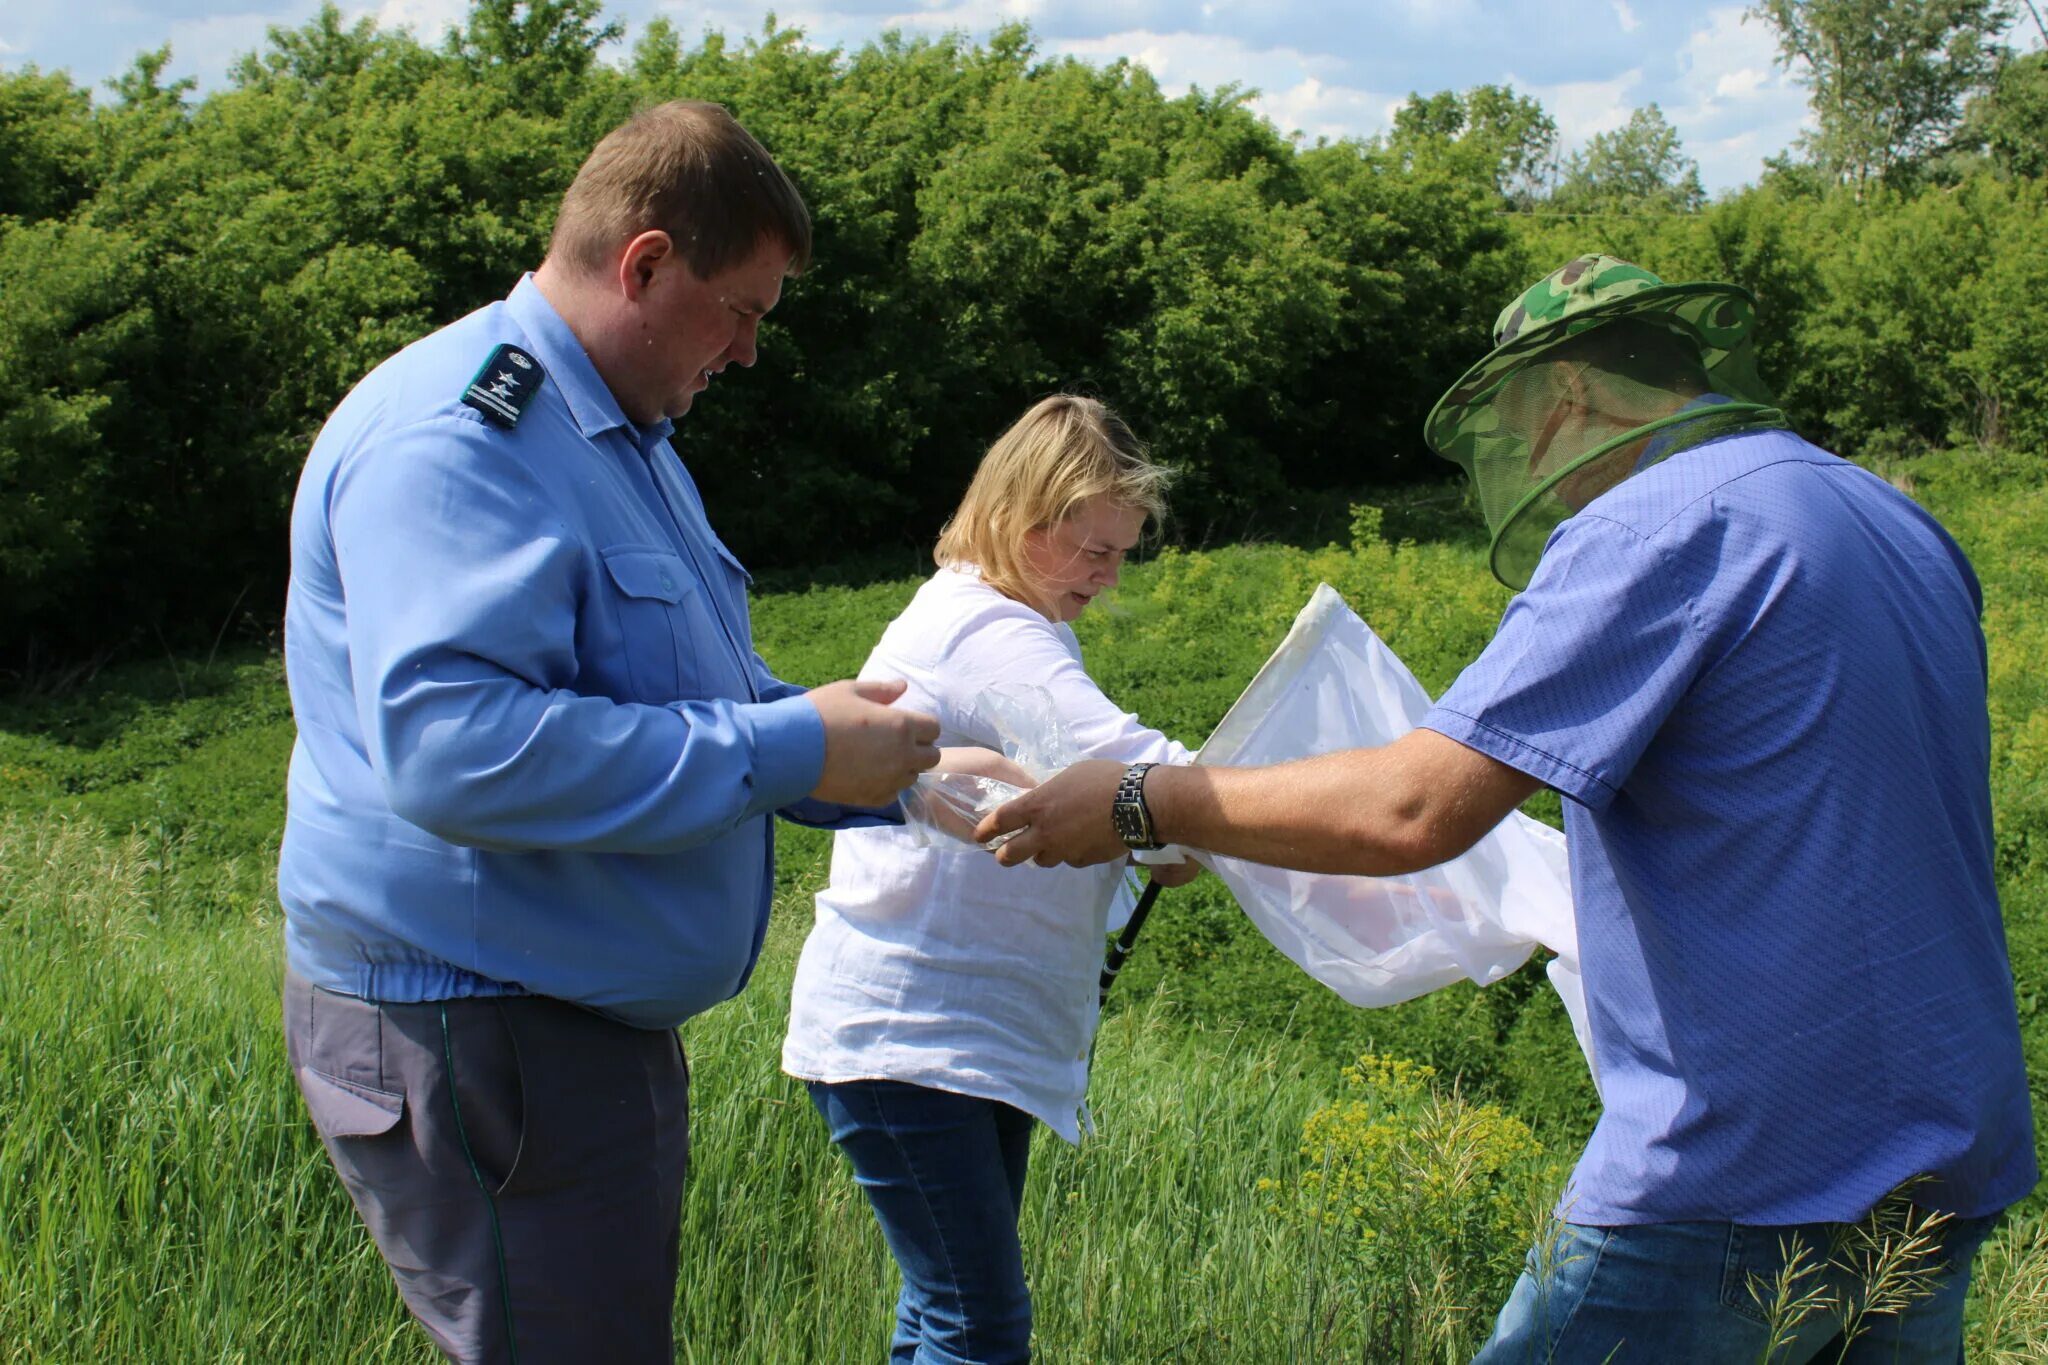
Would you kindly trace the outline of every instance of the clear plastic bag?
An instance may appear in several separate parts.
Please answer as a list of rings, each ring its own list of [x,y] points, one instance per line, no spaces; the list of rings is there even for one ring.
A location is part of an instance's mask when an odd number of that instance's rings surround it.
[[[988,743],[1040,783],[1084,756],[1059,715],[1051,691],[1034,684],[1012,683],[993,685],[974,698],[960,718],[960,732]],[[981,819],[1025,790],[999,779],[934,769],[921,774],[901,798],[907,836],[916,847],[960,848],[976,846],[971,834]],[[1126,876],[1117,884],[1107,915],[1107,931],[1115,933],[1126,924],[1135,904],[1134,878]],[[1163,850],[1145,856],[1148,862],[1180,861],[1179,853]],[[1014,831],[978,845],[989,850],[997,849],[1016,835]],[[1006,874],[990,865],[996,876]]]
[[[1518,968],[1539,944],[1557,955],[1547,968],[1591,1065],[1591,1055],[1564,836],[1517,811],[1458,859],[1406,876],[1378,878],[1296,872],[1195,851],[1194,856],[1218,874],[1265,937],[1311,975],[1357,1006],[1385,1006],[1415,998],[1463,978],[1488,985]],[[1429,697],[1410,671],[1329,585],[1320,585],[1279,648],[1216,729],[1196,761],[1209,764],[1266,765],[1345,748],[1387,745],[1415,728],[1430,707]]]
[[[1263,935],[1305,971],[1354,1005],[1373,1007],[1406,1002],[1464,978],[1486,986],[1514,971],[1541,945],[1556,954],[1547,969],[1590,1064],[1591,1055],[1564,836],[1517,811],[1456,860],[1405,876],[1378,878],[1297,872],[1191,850],[1191,856],[1216,872]],[[1281,645],[1211,735],[1196,762],[1262,766],[1340,749],[1386,745],[1415,728],[1431,705],[1428,695],[1402,662],[1328,585],[1320,585]],[[978,696],[961,727],[967,734],[995,739],[1005,756],[1042,781],[1081,757],[1044,688],[1011,683]],[[907,833],[921,846],[962,848],[979,820],[1021,791],[1010,784],[969,773],[926,772],[904,798]],[[1113,930],[1129,912],[1127,888],[1110,915]],[[1180,849],[1140,855],[1147,862],[1180,862]]]
[[[912,786],[900,798],[906,831],[916,847],[975,845],[972,833],[982,818],[1026,790],[1001,780],[968,773],[934,771],[921,772]],[[1012,831],[978,845],[993,852],[1021,831]]]
[[[1082,757],[1055,708],[1054,699],[1048,689],[1032,684],[999,684],[976,696],[961,719],[962,732],[984,740],[1040,782]],[[1021,793],[1025,789],[994,778],[936,769],[922,773],[902,798],[906,829],[918,847],[973,845],[972,831],[982,818]],[[979,846],[994,850],[1013,835],[1000,836]]]

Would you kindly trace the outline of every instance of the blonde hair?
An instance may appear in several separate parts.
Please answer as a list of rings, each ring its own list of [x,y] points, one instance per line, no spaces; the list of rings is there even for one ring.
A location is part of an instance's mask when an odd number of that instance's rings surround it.
[[[547,254],[586,276],[604,272],[612,254],[641,231],[667,231],[692,273],[702,280],[745,262],[764,240],[775,240],[791,252],[790,275],[799,274],[809,261],[812,241],[809,214],[796,187],[760,143],[719,104],[676,100],[643,110],[599,141],[564,195]]]
[[[1165,513],[1165,491],[1176,471],[1150,462],[1147,451],[1120,417],[1098,400],[1074,395],[1058,395],[1041,400],[1000,436],[983,457],[957,509],[941,531],[933,556],[941,567],[977,566],[984,581],[1018,600],[1033,600],[1040,589],[1023,558],[1024,535],[1063,522],[1088,500],[1104,495],[1117,505],[1141,510],[1155,524]]]

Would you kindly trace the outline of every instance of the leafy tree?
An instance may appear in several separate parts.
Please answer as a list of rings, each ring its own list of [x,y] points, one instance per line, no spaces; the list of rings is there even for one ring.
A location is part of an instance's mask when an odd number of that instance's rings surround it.
[[[1969,282],[1972,323],[1969,348],[1960,359],[1970,377],[1976,400],[1975,433],[1989,439],[2003,439],[2037,451],[2048,451],[2048,316],[2048,203],[2048,178],[2014,179],[1999,186],[1996,197],[1984,190],[1993,235],[1987,246],[1985,268]]]
[[[270,26],[265,50],[246,54],[230,68],[230,81],[236,89],[263,91],[294,102],[305,101],[327,115],[343,113],[348,96],[360,86],[375,89],[384,100],[409,99],[430,73],[436,60],[407,33],[379,30],[368,16],[344,27],[342,12],[329,0],[306,25],[298,29]]]
[[[1500,85],[1482,85],[1462,93],[1446,91],[1426,97],[1414,93],[1396,113],[1389,143],[1410,158],[1433,148],[1442,156],[1449,147],[1452,155],[1467,158],[1477,171],[1490,177],[1499,195],[1524,208],[1545,193],[1557,174],[1557,127],[1538,101]]]
[[[0,72],[0,215],[30,220],[64,216],[88,191],[93,156],[90,92],[74,85],[64,73],[43,74],[31,65],[18,72]]]
[[[2004,51],[1997,39],[2014,18],[2008,0],[1762,0],[1747,11],[1773,28],[1782,61],[1808,86],[1819,129],[1806,140],[1811,155],[1835,178],[1859,186],[1906,169],[1944,145],[1960,121],[1965,98],[1993,77]]]
[[[1988,153],[1995,164],[2011,175],[2030,177],[2048,176],[2048,48],[2014,57],[2002,66],[1990,90],[1969,104],[1962,141]]]
[[[535,112],[560,113],[576,94],[579,84],[595,63],[599,49],[623,36],[623,25],[615,21],[600,24],[603,0],[473,0],[464,25],[449,35],[449,49],[481,76],[503,82],[519,107]]]
[[[144,54],[97,107],[59,75],[0,74],[0,640],[82,644],[151,625],[208,639],[234,602],[273,610],[282,595],[284,522],[295,475],[321,422],[360,375],[415,336],[495,299],[541,257],[560,194],[589,146],[637,106],[682,96],[723,102],[774,151],[812,206],[815,260],[766,327],[759,365],[729,378],[677,433],[721,530],[751,564],[789,570],[886,547],[926,546],[987,442],[1031,400],[1062,387],[1100,393],[1187,474],[1175,502],[1190,537],[1263,531],[1301,490],[1442,474],[1417,437],[1426,407],[1486,344],[1493,315],[1514,291],[1574,254],[1604,248],[1677,279],[1730,278],[1759,295],[1763,365],[1801,429],[1845,449],[1939,441],[1950,433],[2041,440],[2044,212],[2037,166],[2041,58],[2013,59],[1971,115],[1989,157],[1959,161],[1941,192],[1842,188],[1808,165],[1699,211],[1548,216],[1500,212],[1542,194],[1554,176],[1555,128],[1536,102],[1499,86],[1411,99],[1386,138],[1298,148],[1249,111],[1235,87],[1170,99],[1140,67],[1042,59],[1024,28],[822,50],[772,20],[750,38],[683,41],[669,23],[651,23],[621,66],[593,60],[612,32],[592,0],[526,5],[479,0],[464,31],[437,48],[324,8],[299,29],[278,29],[209,96],[164,78],[167,51]],[[1561,201],[1697,207],[1698,175],[1654,107],[1575,157]]]
[[[0,583],[7,613],[18,620],[43,608],[77,602],[70,578],[91,564],[115,496],[119,437],[134,426],[126,379],[147,370],[151,317],[139,297],[140,261],[135,242],[120,234],[47,222],[11,228],[0,224],[0,417]]]
[[[1585,148],[1572,156],[1552,201],[1560,208],[1574,211],[1661,208],[1690,212],[1700,209],[1706,198],[1696,161],[1684,155],[1680,137],[1655,103],[1634,110],[1623,128],[1593,136]]]

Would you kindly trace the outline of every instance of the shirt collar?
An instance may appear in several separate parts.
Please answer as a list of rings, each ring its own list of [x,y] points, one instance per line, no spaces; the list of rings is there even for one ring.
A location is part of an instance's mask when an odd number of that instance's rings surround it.
[[[674,426],[666,417],[642,429],[625,415],[577,337],[535,283],[531,272],[524,274],[505,302],[509,312],[533,345],[537,358],[556,382],[584,436],[592,439],[609,430],[622,428],[637,447],[667,439]]]
[[[1631,474],[1638,473],[1661,460],[1678,438],[1680,429],[1689,424],[1676,424],[1659,430],[1646,445],[1631,470]],[[1673,416],[1707,407],[1723,405],[1735,401],[1727,396],[1712,392],[1707,392],[1696,396],[1674,412]]]

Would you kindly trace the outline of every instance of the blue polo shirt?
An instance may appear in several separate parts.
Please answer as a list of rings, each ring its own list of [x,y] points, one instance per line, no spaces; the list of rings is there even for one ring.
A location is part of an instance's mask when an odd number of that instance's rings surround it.
[[[1633,476],[1557,527],[1528,588],[1507,609],[1494,640],[1443,696],[1423,724],[1552,785],[1564,795],[1580,949],[1605,1109],[1560,1206],[1561,1217],[1598,1226],[1695,1219],[1770,1224],[1855,1220],[1909,1176],[1932,1175],[1920,1199],[1963,1216],[1992,1212],[2024,1196],[2036,1180],[2027,1085],[1994,874],[1980,587],[1960,549],[1925,511],[1877,477],[1781,431],[1713,441]]]
[[[740,990],[759,952],[772,891],[772,814],[839,828],[886,817],[808,801],[824,760],[824,726],[801,688],[775,679],[752,649],[744,570],[712,531],[693,482],[669,443],[670,423],[640,429],[627,419],[569,328],[528,277],[509,296],[406,348],[361,381],[319,434],[300,479],[293,515],[284,654],[297,734],[279,878],[289,964],[316,985],[365,998],[400,1002],[532,992],[578,1003],[641,1027],[671,1026]],[[464,402],[474,379],[500,396],[530,389],[523,411],[503,397]],[[505,343],[520,351],[481,373]]]

